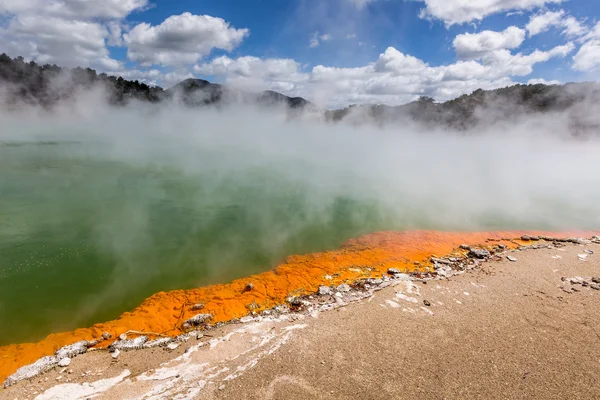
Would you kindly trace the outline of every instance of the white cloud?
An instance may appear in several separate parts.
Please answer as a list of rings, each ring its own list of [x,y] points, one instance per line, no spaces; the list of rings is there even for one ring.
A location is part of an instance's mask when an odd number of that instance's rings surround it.
[[[553,27],[559,27],[564,29],[562,33],[570,37],[581,36],[587,32],[587,28],[583,25],[575,18],[571,16],[566,16],[565,10],[560,10],[555,12],[551,11],[548,11],[534,15],[530,19],[529,23],[527,24],[526,28],[530,36],[533,36],[547,31]]]
[[[348,1],[354,5],[357,9],[362,9],[366,7],[369,4],[377,0],[346,0]]]
[[[475,34],[467,33],[459,35],[454,39],[453,44],[457,54],[462,59],[476,59],[496,50],[507,49],[514,49],[519,47],[523,42],[525,38],[525,30],[512,26],[501,32],[491,31],[487,30]]]
[[[124,35],[124,40],[128,47],[128,59],[139,62],[145,66],[154,64],[169,65],[175,65],[192,64],[210,53],[215,48],[231,51],[238,46],[249,33],[248,29],[238,29],[231,27],[229,23],[222,19],[205,15],[195,15],[187,12],[180,15],[171,16],[157,26],[153,26],[148,23],[141,23],[137,25],[128,33]]]
[[[573,58],[573,69],[579,71],[588,71],[600,69],[600,22],[598,22],[595,27],[581,39],[585,41],[577,53]]]
[[[560,3],[564,0],[418,0],[425,3],[425,7],[420,14],[422,18],[431,18],[443,20],[447,26],[466,23],[476,20],[481,20],[487,16],[501,12],[528,10],[545,6],[547,4]]]
[[[300,65],[292,59],[262,59],[254,57],[242,57],[235,59],[220,57],[210,62],[196,66],[193,71],[198,74],[222,77],[229,84],[254,90],[271,89],[293,96],[301,96],[330,107],[339,107],[354,103],[373,103],[402,104],[413,100],[422,95],[432,96],[438,100],[453,98],[479,88],[490,89],[507,86],[513,84],[511,77],[531,75],[535,64],[546,61],[554,57],[563,57],[574,49],[574,45],[570,43],[547,51],[535,51],[529,54],[511,54],[509,50],[503,49],[490,52],[479,61],[474,60],[462,61],[449,65],[433,66],[413,56],[405,54],[392,47],[387,48],[376,61],[360,67],[350,68],[342,68],[318,65],[307,71],[303,71]]]
[[[316,32],[314,32],[310,40],[309,45],[310,48],[314,48],[318,47],[321,43],[322,42],[329,41],[333,39],[333,36],[330,34],[322,34],[321,36],[317,30]]]
[[[88,66],[102,70],[117,70],[122,67],[120,62],[110,57],[107,45],[120,45],[120,21],[132,12],[147,7],[147,0],[32,0],[1,0],[0,5],[0,16],[4,16],[6,23],[5,27],[0,29],[0,41],[4,45],[2,50],[14,56],[20,55],[43,63],[55,63],[64,66]]]
[[[132,12],[143,8],[147,6],[149,0],[3,0],[0,4],[0,13],[5,13],[17,15],[33,12],[38,15],[46,15],[60,18],[81,20],[98,18],[99,19],[123,19]]]
[[[552,80],[548,81],[542,78],[538,78],[536,79],[532,79],[528,80],[527,84],[533,85],[537,84],[552,85],[558,85],[562,84],[562,82],[557,80]]]

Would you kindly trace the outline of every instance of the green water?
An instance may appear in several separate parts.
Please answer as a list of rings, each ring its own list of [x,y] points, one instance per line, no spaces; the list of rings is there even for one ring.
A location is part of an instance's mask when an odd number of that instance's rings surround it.
[[[77,143],[4,143],[0,145],[0,337],[0,345],[37,340],[52,332],[67,330],[114,318],[157,291],[193,287],[229,280],[273,268],[288,255],[336,248],[345,240],[367,232],[397,227],[393,214],[374,202],[317,190],[305,183],[284,178],[272,169],[258,167],[222,173],[183,170],[172,165],[147,162],[126,162],[118,159],[92,156],[89,146]]]

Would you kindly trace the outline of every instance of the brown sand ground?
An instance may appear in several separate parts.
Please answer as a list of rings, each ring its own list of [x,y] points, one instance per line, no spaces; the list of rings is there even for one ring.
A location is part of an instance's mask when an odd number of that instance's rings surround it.
[[[173,351],[154,349],[123,353],[114,361],[108,352],[92,352],[74,359],[66,371],[54,370],[30,382],[24,382],[0,392],[1,399],[58,398],[86,398],[94,395],[106,399],[146,398],[257,399],[600,399],[600,291],[560,281],[562,277],[600,277],[600,245],[568,245],[560,249],[525,250],[511,253],[518,261],[487,262],[478,270],[440,281],[405,283],[377,292],[374,297],[331,311],[285,321],[269,321],[227,326],[198,341],[192,340]],[[578,257],[586,248],[595,252],[582,262]],[[432,305],[425,308],[424,299]]]

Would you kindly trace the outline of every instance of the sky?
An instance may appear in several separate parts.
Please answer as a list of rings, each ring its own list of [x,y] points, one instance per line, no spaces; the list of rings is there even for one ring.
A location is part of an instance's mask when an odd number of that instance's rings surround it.
[[[301,96],[325,107],[336,108],[354,104],[403,104],[424,95],[443,101],[480,89],[492,89],[520,83],[559,83],[600,80],[600,2],[594,0],[0,0],[0,52],[38,62],[70,67],[89,67],[101,72],[168,88],[185,79],[195,77],[226,84],[247,91],[274,90],[290,96]]]

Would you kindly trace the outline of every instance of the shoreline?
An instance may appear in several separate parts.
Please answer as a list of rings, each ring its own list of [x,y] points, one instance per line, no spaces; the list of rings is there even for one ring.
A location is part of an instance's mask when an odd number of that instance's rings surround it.
[[[111,340],[104,340],[92,347],[105,347],[126,331],[151,332],[172,337],[186,333],[182,323],[198,314],[198,310],[190,310],[194,304],[204,304],[201,313],[212,315],[212,324],[218,324],[256,314],[283,304],[290,298],[315,293],[321,285],[335,286],[366,279],[384,277],[391,268],[399,272],[424,273],[433,272],[431,257],[444,257],[452,253],[462,244],[467,243],[476,246],[488,247],[499,244],[512,248],[532,242],[518,239],[524,235],[554,238],[593,236],[597,232],[576,232],[558,233],[518,231],[512,232],[446,233],[429,231],[413,231],[409,232],[381,232],[348,241],[339,250],[291,257],[271,271],[234,281],[229,284],[217,285],[185,291],[160,292],[149,298],[133,311],[125,313],[117,320],[95,325],[91,328],[50,335],[39,343],[4,346],[0,348],[0,382],[5,379],[20,367],[27,365],[64,347],[83,340],[91,341],[100,339],[105,332],[111,335]],[[465,255],[469,250],[462,249],[457,254]],[[146,334],[152,339],[158,336]]]

